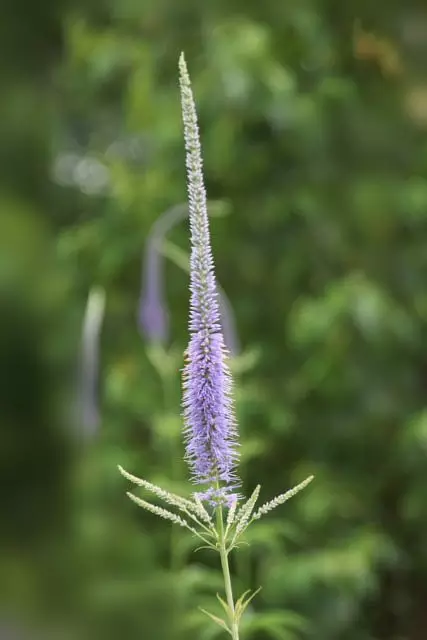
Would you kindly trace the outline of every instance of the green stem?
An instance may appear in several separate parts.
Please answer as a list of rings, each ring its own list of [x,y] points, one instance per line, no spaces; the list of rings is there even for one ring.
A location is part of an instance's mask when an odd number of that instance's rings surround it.
[[[219,506],[217,510],[217,521],[219,540],[219,549],[224,582],[227,602],[230,612],[230,617],[229,624],[230,622],[231,635],[233,640],[239,640],[239,635],[238,624],[235,618],[235,609],[232,588],[230,572],[228,560],[228,553],[226,549],[224,530],[222,506]]]

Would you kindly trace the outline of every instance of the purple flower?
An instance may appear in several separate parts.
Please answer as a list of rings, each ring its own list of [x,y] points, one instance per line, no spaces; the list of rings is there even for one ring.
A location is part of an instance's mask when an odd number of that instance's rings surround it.
[[[168,338],[169,330],[169,318],[163,296],[163,291],[160,285],[153,285],[152,282],[158,282],[158,277],[156,273],[159,268],[158,263],[159,261],[157,257],[156,262],[152,267],[150,286],[145,293],[144,298],[141,299],[138,312],[139,312],[138,318],[140,326],[147,337],[149,341],[165,344]]]
[[[169,316],[164,294],[163,259],[160,248],[167,232],[180,221],[188,216],[188,208],[186,204],[180,204],[169,209],[157,219],[152,228],[147,243],[147,248],[143,263],[143,289],[140,301],[138,313],[139,324],[149,340],[155,342],[166,343],[169,332]]]
[[[219,306],[220,308],[221,322],[225,344],[231,355],[236,356],[240,351],[240,345],[239,338],[236,327],[235,318],[232,306],[224,291],[218,287]]]
[[[169,313],[164,291],[164,258],[161,247],[168,232],[177,224],[188,216],[188,205],[187,203],[173,206],[160,216],[153,225],[146,243],[146,249],[143,260],[142,275],[142,291],[138,308],[138,325],[149,341],[165,344],[169,336]],[[233,309],[224,291],[218,286],[220,312],[225,344],[232,355],[237,355],[241,349],[236,329]]]
[[[186,453],[194,483],[204,486],[199,496],[215,504],[230,501],[230,495],[239,485],[235,470],[238,459],[236,444],[237,435],[231,395],[231,378],[227,363],[227,356],[220,321],[218,298],[210,240],[206,195],[203,178],[201,151],[196,111],[189,78],[184,57],[180,57],[180,84],[187,167],[191,245],[190,276],[190,340],[186,355],[187,361],[184,370],[184,410]]]
[[[98,288],[94,288],[90,291],[85,312],[82,332],[81,355],[80,398],[81,419],[84,432],[87,437],[93,436],[99,426],[98,389],[99,349],[100,336],[105,308],[105,293],[103,289]]]

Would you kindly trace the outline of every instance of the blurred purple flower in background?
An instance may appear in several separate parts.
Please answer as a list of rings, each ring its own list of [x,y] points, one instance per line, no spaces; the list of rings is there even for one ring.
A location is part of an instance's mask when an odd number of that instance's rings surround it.
[[[153,225],[146,243],[146,249],[143,256],[142,277],[142,290],[138,310],[138,323],[145,337],[152,342],[157,342],[163,345],[167,343],[169,336],[169,316],[165,294],[164,269],[164,256],[162,252],[162,245],[168,232],[181,221],[188,217],[188,206],[186,202],[172,207],[160,216]],[[225,344],[232,355],[236,355],[240,351],[240,347],[233,310],[231,304],[222,288],[218,285],[219,304]]]
[[[224,291],[217,284],[218,294],[218,298],[220,310],[221,322],[224,340],[226,346],[231,355],[236,356],[240,351],[240,343],[236,325],[235,318],[232,306]]]
[[[164,263],[164,258],[161,252],[162,243],[168,231],[188,215],[188,205],[184,203],[172,207],[160,216],[153,225],[146,244],[146,250],[144,254],[142,276],[143,284],[138,313],[139,324],[144,334],[150,341],[165,344],[169,336],[169,316],[165,300],[163,267]]]
[[[88,298],[84,317],[82,333],[81,354],[80,401],[81,421],[85,436],[89,437],[93,436],[97,429],[99,424],[98,391],[99,351],[100,335],[105,309],[105,291],[100,288],[93,288],[90,292]]]

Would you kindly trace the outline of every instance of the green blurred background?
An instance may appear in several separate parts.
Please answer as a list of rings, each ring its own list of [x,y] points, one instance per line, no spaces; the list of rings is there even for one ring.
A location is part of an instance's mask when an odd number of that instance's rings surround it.
[[[2,503],[0,534],[0,638],[64,640],[211,639],[221,635],[196,607],[215,608],[215,593],[222,589],[217,560],[204,550],[194,555],[194,541],[129,503],[116,464],[175,491],[188,492],[180,431],[180,372],[186,341],[188,278],[183,259],[189,248],[185,221],[170,231],[164,264],[165,300],[169,309],[169,336],[163,344],[154,343],[138,323],[142,260],[151,227],[167,208],[185,201],[186,191],[177,73],[178,54],[185,49],[199,110],[208,193],[222,215],[212,215],[212,237],[219,281],[232,303],[241,344],[233,360],[242,448],[241,473],[247,493],[259,482],[266,500],[313,472],[317,479],[305,492],[254,527],[233,562],[236,591],[263,586],[244,622],[243,640],[422,640],[427,638],[427,408],[427,11],[423,2],[348,0],[90,0],[4,0],[0,25],[0,488]],[[95,392],[82,379],[82,328],[89,293],[96,286],[106,293]]]

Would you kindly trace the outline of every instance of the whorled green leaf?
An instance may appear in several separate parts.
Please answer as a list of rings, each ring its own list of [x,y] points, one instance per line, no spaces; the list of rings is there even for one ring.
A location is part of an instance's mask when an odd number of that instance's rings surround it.
[[[236,619],[239,623],[244,612],[249,604],[260,591],[261,591],[262,587],[258,587],[245,601],[246,594],[250,594],[251,590],[248,590],[243,593],[237,601],[235,605],[235,613]]]
[[[231,635],[232,635],[231,629],[230,629],[225,621],[217,616],[200,607],[199,606],[199,610],[203,612],[206,615],[213,621],[218,625],[225,630]]]
[[[230,617],[232,613],[230,610],[230,608],[226,601],[217,593],[216,596],[221,605],[225,612],[228,617]]]

